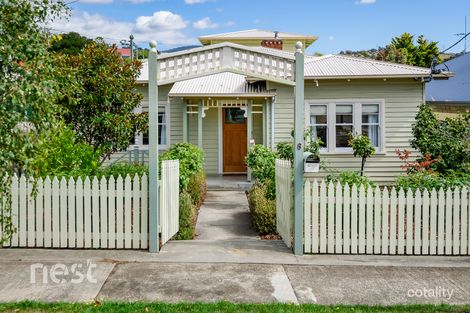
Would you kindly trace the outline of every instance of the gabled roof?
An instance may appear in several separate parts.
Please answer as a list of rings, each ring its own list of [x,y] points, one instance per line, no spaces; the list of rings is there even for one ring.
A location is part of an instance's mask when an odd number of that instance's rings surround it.
[[[268,92],[265,85],[248,83],[245,75],[228,72],[222,72],[224,73],[219,73],[176,82],[171,89],[168,96],[215,96],[230,96],[234,97],[253,96],[258,96],[262,97],[267,96],[274,95],[274,93]]]
[[[470,53],[467,53],[446,62],[438,66],[437,69],[448,70],[456,74],[455,75],[448,80],[434,80],[426,85],[426,101],[431,102],[447,102],[466,103],[470,103]]]
[[[248,39],[248,40],[253,39],[267,40],[274,39],[276,32],[267,30],[255,29],[246,30],[226,33],[203,36],[199,37],[200,42],[203,44],[209,44],[213,40],[220,40],[241,39],[239,40]],[[284,32],[277,32],[277,38],[280,39],[303,40],[306,42],[306,46],[308,46],[318,39],[318,37],[310,35],[297,34]]]
[[[425,77],[430,75],[430,69],[407,65],[362,58],[339,55],[327,55],[319,57],[306,57],[305,62],[305,78],[320,79],[356,78],[393,78],[416,77]]]

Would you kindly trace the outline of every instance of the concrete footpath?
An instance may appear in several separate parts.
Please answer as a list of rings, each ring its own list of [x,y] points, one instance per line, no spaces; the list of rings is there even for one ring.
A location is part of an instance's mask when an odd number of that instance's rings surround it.
[[[285,264],[283,256],[279,258],[268,250],[258,252],[258,262],[245,262],[233,263],[221,261],[203,262],[180,261],[169,262],[162,253],[158,255],[136,251],[82,251],[3,249],[0,253],[0,302],[27,300],[56,301],[81,301],[102,300],[133,301],[137,300],[175,302],[185,301],[196,302],[230,301],[240,303],[261,303],[270,302],[336,304],[382,304],[386,305],[410,303],[440,303],[459,304],[470,303],[470,257],[424,257],[358,256],[314,256],[292,257]]]

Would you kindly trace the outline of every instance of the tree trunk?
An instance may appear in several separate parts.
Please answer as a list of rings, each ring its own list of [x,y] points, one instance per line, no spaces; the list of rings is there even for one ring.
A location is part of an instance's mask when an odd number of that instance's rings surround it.
[[[365,165],[366,159],[364,156],[362,159],[361,166],[361,170],[360,175],[362,178],[364,169]]]

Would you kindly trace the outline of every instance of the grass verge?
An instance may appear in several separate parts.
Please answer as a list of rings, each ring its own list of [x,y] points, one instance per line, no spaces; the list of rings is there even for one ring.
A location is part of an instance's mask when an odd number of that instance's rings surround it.
[[[186,303],[171,304],[163,303],[149,303],[141,302],[129,303],[107,302],[75,303],[52,303],[30,302],[20,302],[16,303],[8,303],[0,304],[0,312],[77,312],[166,312],[170,313],[175,312],[196,312],[200,313],[211,312],[255,312],[266,313],[277,312],[281,313],[294,312],[323,312],[321,313],[334,312],[340,313],[347,312],[366,312],[370,313],[381,312],[420,312],[424,313],[437,312],[470,312],[470,305],[465,305],[461,306],[455,305],[410,305],[388,306],[364,306],[360,305],[350,306],[295,305],[289,304],[234,304],[226,302],[210,303],[196,303],[192,304]]]

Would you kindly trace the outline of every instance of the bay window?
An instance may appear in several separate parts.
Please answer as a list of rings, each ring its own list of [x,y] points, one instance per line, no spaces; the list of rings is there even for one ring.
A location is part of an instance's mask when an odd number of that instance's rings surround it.
[[[384,100],[330,100],[324,101],[310,100],[306,100],[306,127],[310,128],[312,137],[321,139],[324,144],[321,152],[345,152],[349,153],[353,150],[348,146],[349,134],[351,133],[355,135],[362,134],[368,136],[378,151],[383,151],[384,145]]]

